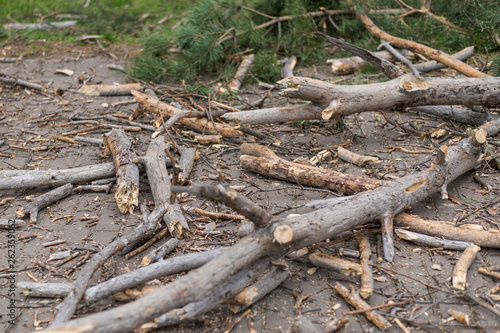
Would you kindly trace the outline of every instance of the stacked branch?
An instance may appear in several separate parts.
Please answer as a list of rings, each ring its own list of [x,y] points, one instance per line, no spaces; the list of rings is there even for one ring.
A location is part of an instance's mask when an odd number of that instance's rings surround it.
[[[339,204],[331,204],[324,208],[300,215],[290,216],[285,219],[276,219],[267,226],[243,239],[212,261],[180,278],[135,301],[116,308],[53,326],[53,332],[78,328],[82,332],[128,332],[173,309],[182,307],[190,303],[199,301],[207,297],[239,271],[247,267],[265,255],[282,255],[288,251],[302,248],[334,236],[375,219],[381,219],[386,216],[388,211],[398,213],[410,205],[426,198],[462,174],[478,165],[485,140],[484,130],[478,130],[473,136],[448,147],[445,163],[434,163],[422,172],[413,173],[371,191],[357,194],[345,199]],[[277,241],[275,230],[284,227],[288,228],[290,237],[289,241]],[[210,283],[206,283],[206,276],[211,276]]]

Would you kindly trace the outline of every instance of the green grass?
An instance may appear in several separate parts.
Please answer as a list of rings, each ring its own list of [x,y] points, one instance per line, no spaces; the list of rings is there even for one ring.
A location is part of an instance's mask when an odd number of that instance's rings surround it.
[[[192,6],[190,1],[146,0],[91,0],[88,7],[83,9],[86,0],[71,1],[65,0],[61,1],[47,0],[15,0],[11,1],[3,0],[0,6],[0,24],[12,23],[9,18],[20,23],[31,23],[59,21],[58,15],[63,14],[77,15],[81,17],[78,24],[75,28],[60,30],[26,30],[15,32],[0,28],[0,39],[37,40],[35,39],[64,40],[71,41],[81,36],[93,34],[102,35],[106,41],[137,42],[138,38],[157,29],[156,23],[163,18],[171,14],[171,18],[164,23],[163,27],[170,27],[177,23],[182,14]],[[139,19],[145,14],[150,15],[143,20]]]

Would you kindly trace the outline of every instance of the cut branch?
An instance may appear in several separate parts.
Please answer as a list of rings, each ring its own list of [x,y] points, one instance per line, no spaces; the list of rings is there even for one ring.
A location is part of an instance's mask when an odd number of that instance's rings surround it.
[[[52,190],[48,192],[33,199],[33,201],[29,203],[25,206],[18,209],[16,212],[17,217],[22,218],[27,214],[30,214],[30,223],[36,223],[37,221],[38,212],[42,209],[57,201],[62,199],[72,194],[73,186],[69,183],[67,184]]]
[[[313,103],[308,103],[306,104],[301,104],[290,106],[270,108],[249,111],[229,112],[221,116],[221,118],[236,124],[259,124],[307,120],[321,120],[321,111],[325,108]]]
[[[300,184],[324,188],[347,194],[351,194],[371,190],[385,183],[384,182],[365,177],[346,174],[327,169],[319,168],[305,165],[288,161],[279,157],[270,149],[264,146],[253,144],[242,144],[241,151],[240,163],[242,167],[251,171],[271,177],[281,179]]]
[[[460,241],[444,239],[440,237],[434,237],[410,231],[403,229],[396,229],[395,232],[399,238],[421,245],[436,247],[445,249],[454,250],[464,250],[473,243]]]
[[[219,134],[223,136],[241,136],[243,133],[227,125],[214,123],[204,118],[191,118],[187,117],[179,119],[179,123],[195,130],[201,133],[215,135]],[[173,106],[173,105],[162,102],[149,95],[144,94],[137,91],[132,91],[132,93],[141,107],[150,112],[170,118],[179,113],[184,113],[184,111]]]
[[[475,259],[477,254],[481,249],[478,245],[472,244],[464,251],[462,255],[457,262],[453,271],[452,284],[455,289],[464,290],[467,285],[466,280],[467,276],[467,272],[470,266]]]

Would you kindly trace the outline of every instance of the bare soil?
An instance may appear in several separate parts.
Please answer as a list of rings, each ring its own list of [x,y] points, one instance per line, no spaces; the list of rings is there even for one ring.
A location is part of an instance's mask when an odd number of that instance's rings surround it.
[[[307,122],[251,126],[268,138],[264,141],[248,135],[226,139],[219,145],[201,145],[194,143],[186,133],[186,128],[176,127],[175,136],[179,145],[196,146],[200,155],[192,175],[193,183],[212,184],[217,182],[217,168],[227,177],[227,184],[242,186],[241,193],[276,214],[285,215],[307,211],[299,205],[311,200],[334,196],[332,192],[271,179],[242,170],[238,162],[240,143],[255,142],[268,145],[279,155],[291,160],[300,157],[310,158],[319,152],[318,148],[350,142],[348,149],[357,153],[378,156],[383,163],[363,168],[343,162],[336,157],[335,150],[320,166],[350,173],[384,177],[388,175],[402,176],[416,169],[431,154],[411,154],[389,147],[399,147],[411,150],[433,150],[429,137],[420,135],[438,127],[446,127],[463,133],[466,126],[427,118],[408,113],[385,115],[413,131],[389,124],[380,113],[374,112],[346,117],[344,127],[329,123]],[[97,46],[54,45],[52,48],[13,64],[0,63],[0,71],[18,78],[50,86],[46,95],[0,83],[0,153],[12,156],[0,158],[0,170],[29,169],[61,169],[112,161],[110,157],[103,157],[103,147],[86,144],[73,144],[55,139],[54,135],[86,128],[70,124],[70,118],[76,115],[91,116],[110,114],[130,115],[138,104],[113,106],[117,101],[132,100],[132,96],[90,97],[76,93],[83,79],[89,84],[126,83],[125,74],[108,69],[105,65],[116,62],[101,54]],[[37,225],[25,225],[17,230],[15,281],[72,282],[75,272],[70,269],[89,251],[97,251],[119,236],[131,230],[141,222],[140,212],[123,216],[117,208],[112,190],[109,194],[99,193],[75,194],[41,211]],[[423,247],[396,238],[396,256],[393,264],[381,263],[395,271],[393,275],[381,270],[375,270],[375,294],[368,300],[371,305],[408,301],[407,305],[380,311],[411,320],[413,332],[433,331],[450,332],[478,331],[491,332],[500,330],[499,319],[482,307],[454,295],[436,291],[426,285],[449,286],[453,267],[461,252]],[[322,269],[310,274],[311,265],[289,262],[293,274],[287,281],[252,307],[250,313],[233,328],[232,332],[286,332],[300,313],[319,326],[352,310],[331,287],[337,281],[359,285],[358,278],[345,276]],[[467,173],[451,184],[449,191],[452,200],[443,200],[438,194],[412,207],[411,212],[425,218],[453,221],[465,216],[459,223],[473,223],[488,229],[499,229],[500,203],[486,205],[500,196],[500,173],[485,164],[476,173],[493,187],[489,192],[473,180],[473,172]],[[27,298],[16,288],[16,325],[8,325],[9,279],[0,280],[0,332],[28,332],[47,327],[60,300]],[[204,233],[209,221],[194,213],[187,212],[192,233],[172,255],[230,245],[237,241],[238,221],[217,221],[214,233]],[[498,281],[478,273],[478,267],[500,267],[500,250],[483,248],[467,274],[471,291],[484,296]],[[225,305],[203,317],[205,321],[159,330],[158,332],[224,332],[241,314],[231,314]],[[14,198],[0,206],[0,218],[14,218],[16,209],[25,204],[30,197],[46,192],[47,187],[29,190],[0,192],[0,200]],[[141,255],[128,261],[120,256],[115,256],[94,275],[92,284],[137,268]],[[216,212],[232,212],[222,205],[186,196],[182,205],[187,209],[197,207]],[[363,315],[352,315],[345,332],[368,332],[377,330]],[[58,267],[47,261],[51,253],[69,249],[80,252],[80,257]],[[244,87],[240,101],[232,100],[227,103],[247,108],[246,104],[258,100],[264,92],[256,88]],[[145,154],[151,133],[143,131],[129,134],[138,155]],[[109,299],[90,306],[83,306],[76,312],[79,316],[120,305],[120,300]],[[0,276],[7,277],[7,232],[0,229]],[[296,74],[335,81],[340,78],[330,75],[326,67],[298,70]],[[471,315],[471,326],[467,327],[455,321],[446,321],[449,309],[455,309]],[[326,253],[338,255],[340,248],[358,249],[353,239],[321,248]],[[274,92],[265,102],[264,107],[298,102],[280,97]],[[152,200],[145,175],[141,178],[140,202]],[[113,51],[121,60],[115,63],[126,65],[125,57],[134,51],[116,46]],[[18,55],[23,47],[17,45],[4,48],[4,56]],[[43,248],[43,243],[56,239],[66,240],[64,244]],[[55,73],[57,69],[71,69],[75,73],[71,77]],[[372,249],[376,248],[378,232],[369,233]],[[82,218],[98,216],[98,222],[89,226]],[[146,115],[138,120],[148,124],[155,119],[150,115]],[[88,133],[88,137],[101,138],[103,131]],[[65,90],[61,97],[53,93],[55,89]],[[498,156],[500,149],[491,145],[492,152]],[[173,276],[152,283],[166,283]],[[401,330],[394,324],[390,332]],[[206,101],[199,100],[200,105],[206,106]],[[52,266],[53,270],[47,270],[42,266]],[[11,145],[24,146],[20,150]],[[46,150],[35,149],[46,145]]]

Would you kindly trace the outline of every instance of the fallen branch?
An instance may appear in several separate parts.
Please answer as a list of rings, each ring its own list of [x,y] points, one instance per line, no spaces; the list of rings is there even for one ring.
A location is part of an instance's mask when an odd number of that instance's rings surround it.
[[[293,76],[293,71],[297,62],[297,57],[295,56],[291,56],[286,62],[284,65],[283,70],[283,76],[284,78],[288,77]]]
[[[65,21],[45,23],[23,23],[3,24],[3,28],[7,30],[13,30],[17,31],[27,29],[39,30],[58,29],[62,29],[71,27],[75,26],[79,21],[70,20],[69,21]]]
[[[358,56],[352,56],[352,57],[337,59],[330,59],[326,62],[331,64],[332,72],[337,75],[343,75],[352,74],[356,72],[361,67],[366,64],[365,60]],[[394,62],[395,58],[390,52],[386,51],[380,51],[373,53],[377,56],[390,62]],[[403,50],[403,55],[409,54],[407,50]]]
[[[178,182],[181,186],[189,183],[189,176],[194,166],[195,161],[197,153],[196,148],[183,148],[182,151],[181,156],[179,160],[179,168],[181,171],[178,177]]]
[[[354,153],[342,147],[338,147],[337,149],[338,155],[339,158],[344,161],[360,166],[364,164],[375,164],[380,163],[380,159],[376,157],[370,156],[365,156]]]
[[[97,254],[83,267],[74,283],[75,288],[65,297],[64,301],[57,306],[58,312],[51,324],[52,327],[70,320],[79,302],[85,293],[88,284],[95,271],[108,259],[127,245],[151,235],[158,227],[158,222],[169,208],[166,204],[158,207],[148,216],[143,225],[127,234],[117,239],[103,249]]]
[[[372,269],[370,265],[371,250],[369,241],[367,236],[361,236],[357,238],[359,245],[360,258],[361,276],[361,281],[360,296],[365,299],[369,298],[373,293],[373,289],[374,283]]]
[[[138,159],[145,169],[148,177],[151,190],[156,206],[165,205],[169,205],[170,208],[163,218],[164,221],[173,237],[181,238],[185,238],[189,231],[189,226],[180,207],[177,203],[170,203],[171,191],[171,178],[166,168],[167,158],[165,140],[163,136],[159,136],[151,141],[145,156]]]
[[[410,231],[403,229],[396,229],[395,232],[399,238],[421,245],[429,246],[446,249],[453,250],[464,250],[473,243],[460,241],[444,239],[440,237],[434,237]]]
[[[236,130],[228,125],[215,123],[203,118],[186,118],[188,117],[179,119],[179,123],[195,130],[200,133],[216,135],[219,134],[223,136],[239,136],[243,134],[241,131]],[[184,113],[184,111],[177,108],[172,105],[160,101],[148,95],[133,90],[132,92],[140,106],[146,110],[156,114],[164,115],[169,118],[179,113]]]
[[[452,284],[455,289],[464,290],[467,284],[466,281],[467,276],[467,272],[470,266],[475,259],[477,254],[481,249],[480,247],[472,243],[463,253],[457,262],[454,268],[453,273],[452,280]]]
[[[286,97],[306,99],[320,105],[328,105],[322,112],[322,119],[337,119],[347,115],[362,112],[378,110],[399,110],[409,107],[427,105],[471,105],[495,106],[500,104],[500,96],[497,92],[500,88],[500,78],[428,78],[424,81],[418,79],[412,75],[406,74],[388,82],[360,85],[341,86],[314,79],[299,77],[292,77],[280,81],[286,88],[280,93]]]
[[[81,87],[77,92],[89,96],[108,96],[127,95],[131,95],[133,91],[141,91],[145,88],[139,83],[130,83],[132,84],[114,85],[85,85]]]
[[[469,77],[480,77],[485,78],[490,76],[477,70],[441,51],[423,45],[415,42],[396,37],[386,33],[376,26],[372,20],[365,14],[357,11],[352,7],[351,7],[358,18],[369,32],[378,38],[388,41],[393,45],[400,48],[409,50],[440,62],[456,70]]]
[[[299,316],[293,321],[290,333],[322,333],[322,331],[313,324],[306,318],[302,316]]]
[[[472,137],[460,141],[449,147],[445,164],[438,166],[434,165],[419,172],[413,173],[373,190],[346,198],[340,205],[332,204],[325,208],[297,216],[290,216],[285,219],[276,218],[273,223],[241,240],[215,259],[195,270],[156,290],[154,294],[147,295],[137,300],[109,310],[53,326],[48,332],[78,328],[80,333],[87,332],[99,333],[128,332],[168,311],[205,298],[227,281],[236,273],[266,255],[272,254],[277,256],[321,241],[334,236],[375,219],[381,219],[388,210],[398,213],[415,202],[421,201],[437,191],[445,184],[477,166],[485,140],[484,132],[479,130]],[[283,244],[275,243],[273,235],[276,228],[286,224],[292,231],[293,237],[290,243]],[[209,275],[211,283],[203,283]],[[148,311],[138,311],[147,307]]]
[[[342,285],[340,283],[336,283],[334,289],[342,296],[344,300],[358,310],[367,310],[371,306],[359,297],[358,293],[353,286],[350,286],[350,291]],[[373,311],[368,310],[363,313],[367,318],[381,330],[387,329],[392,326],[386,319],[379,314]]]
[[[20,219],[0,219],[0,229],[6,229],[17,228],[23,225],[24,225],[25,221]]]
[[[362,270],[360,264],[355,263],[350,261],[334,257],[324,254],[320,252],[315,252],[308,255],[308,259],[310,263],[318,267],[320,267],[343,274],[348,276],[353,275],[361,275]]]
[[[69,183],[76,184],[104,178],[114,177],[116,172],[113,163],[107,163],[68,169],[39,171],[27,170],[0,170],[0,190],[22,189],[43,187],[46,186],[60,186]]]
[[[300,104],[291,106],[279,107],[255,110],[248,111],[230,112],[223,114],[221,118],[232,123],[240,125],[241,124],[259,124],[307,120],[321,120],[321,115],[322,107],[311,103],[306,104]]]
[[[271,177],[281,179],[300,184],[324,188],[347,194],[351,194],[371,190],[380,186],[385,182],[366,177],[341,173],[333,170],[314,167],[288,161],[279,157],[270,149],[266,147],[254,144],[243,144],[241,147],[240,165],[245,169]]]
[[[138,207],[139,183],[139,167],[133,162],[137,155],[131,150],[131,143],[129,139],[126,135],[123,130],[119,130],[113,129],[112,131],[104,136],[104,143],[112,154],[116,171],[116,182],[115,199],[119,210],[123,213],[133,213],[134,207]]]
[[[245,78],[246,73],[253,63],[255,59],[255,54],[251,54],[244,57],[243,58],[239,67],[234,77],[228,85],[228,89],[232,91],[239,91],[243,82]]]
[[[131,272],[114,277],[106,281],[89,288],[85,292],[84,297],[86,302],[91,303],[104,299],[124,290],[136,287],[149,281],[170,275],[188,271],[199,267],[221,254],[226,249],[222,248],[199,253],[191,253],[163,260],[138,269]],[[70,291],[74,289],[74,284],[70,283],[37,283],[26,281],[20,281],[17,285],[26,296],[37,297],[65,297]]]
[[[146,266],[156,262],[160,260],[163,260],[164,257],[171,252],[178,246],[179,242],[180,241],[176,238],[171,238],[163,244],[146,255],[142,258],[141,263],[144,266]]]
[[[42,90],[42,86],[38,84],[32,83],[24,80],[11,77],[6,77],[2,75],[4,74],[0,74],[0,82],[2,82],[15,85],[23,86],[27,88],[33,89]]]
[[[22,218],[29,214],[30,214],[30,223],[35,224],[37,221],[38,212],[49,205],[62,199],[72,194],[73,192],[73,186],[69,183],[36,197],[29,203],[25,206],[18,209],[16,212],[17,217]]]
[[[421,73],[427,73],[431,71],[442,69],[447,67],[447,66],[439,62],[435,61],[429,61],[422,63],[414,64],[414,67]],[[470,57],[473,54],[474,50],[474,46],[469,46],[471,47],[467,47],[460,51],[456,53],[450,56],[458,60],[463,61]]]
[[[433,115],[441,119],[446,119],[463,123],[475,126],[479,126],[489,121],[500,119],[500,116],[492,114],[483,113],[471,111],[470,110],[448,105],[449,106],[423,106],[409,107],[410,110]]]
[[[451,222],[428,220],[405,213],[400,213],[395,218],[395,223],[401,226],[410,227],[413,231],[427,235],[465,242],[473,243],[481,247],[500,248],[500,233],[496,230],[491,230],[487,231],[482,228],[478,229],[476,225],[469,225],[465,224],[457,227]]]

